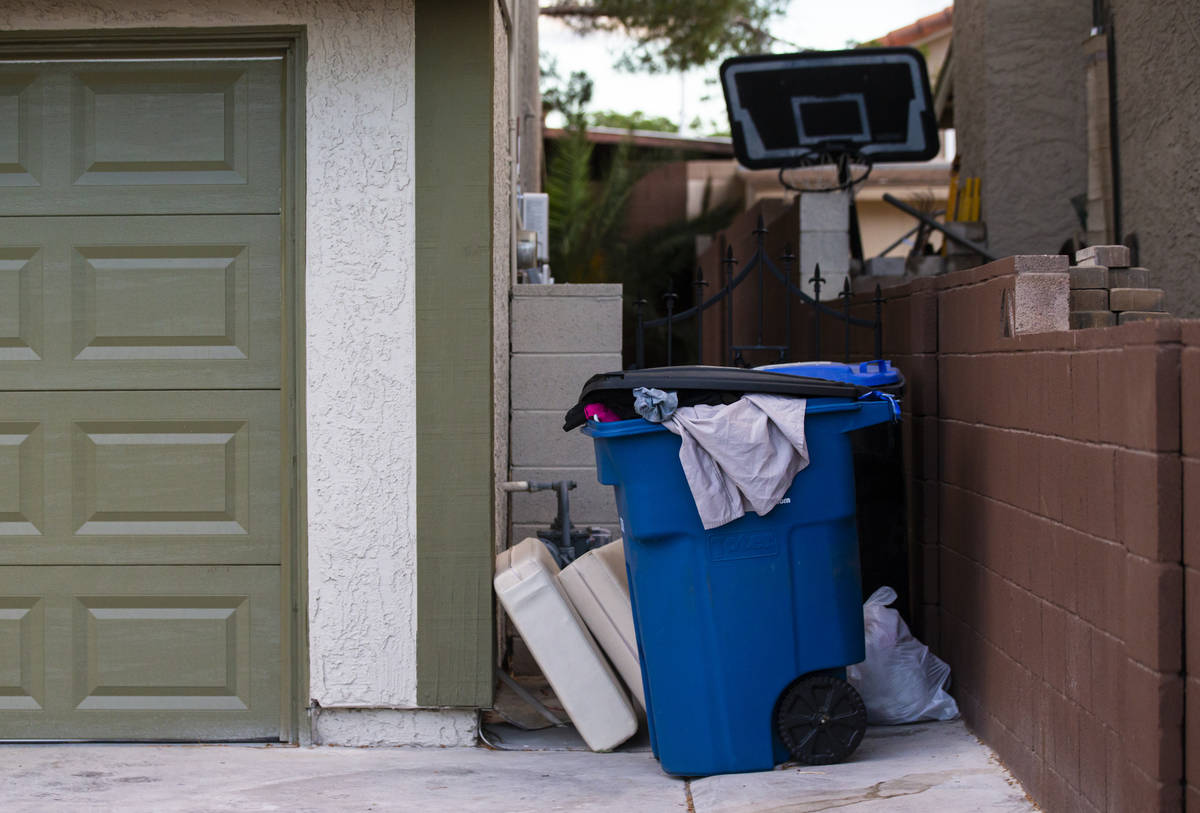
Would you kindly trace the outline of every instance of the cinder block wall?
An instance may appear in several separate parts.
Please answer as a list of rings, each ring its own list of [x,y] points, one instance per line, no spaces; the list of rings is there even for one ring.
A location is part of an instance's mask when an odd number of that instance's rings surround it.
[[[1200,495],[1200,321],[1182,322],[1181,384],[1180,391],[1183,501],[1182,508],[1184,583],[1184,635],[1185,709],[1185,781],[1186,810],[1192,813],[1200,810]]]
[[[572,521],[578,526],[602,526],[618,534],[618,516],[611,488],[597,482],[592,441],[577,431],[566,433],[562,430],[564,412],[575,403],[586,380],[595,373],[622,369],[622,286],[618,284],[514,285],[512,307],[510,480],[575,480],[579,486],[571,494]],[[550,492],[512,494],[510,542],[519,541],[551,523],[557,512],[556,495]]]
[[[919,630],[953,668],[954,691],[967,722],[993,748],[1045,810],[1142,811],[1183,809],[1185,785],[1191,811],[1200,805],[1200,623],[1186,625],[1186,598],[1200,596],[1200,323],[1151,322],[1098,330],[1013,333],[1018,324],[1034,332],[1057,305],[1021,295],[1022,284],[1036,283],[1050,267],[1048,258],[1021,257],[886,290],[885,353],[904,369],[909,379],[905,432]],[[1194,689],[1187,709],[1191,748],[1184,752],[1185,685]]]

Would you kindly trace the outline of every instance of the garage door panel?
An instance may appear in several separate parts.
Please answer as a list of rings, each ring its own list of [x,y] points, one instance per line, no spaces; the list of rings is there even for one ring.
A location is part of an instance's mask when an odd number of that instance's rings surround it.
[[[56,62],[0,66],[0,112],[26,112],[14,119],[0,116],[0,186],[9,187],[0,201],[0,215],[267,213],[280,212],[282,127],[282,59],[258,58],[220,61]]]
[[[90,421],[73,424],[72,465],[75,482],[73,523],[76,535],[136,535],[140,536],[213,534],[244,535],[249,533],[248,457],[249,431],[246,421],[181,421],[103,422]]]
[[[73,737],[115,739],[248,739],[277,737],[280,729],[280,587],[277,567],[0,567],[0,654],[19,653],[27,667],[0,666],[0,739]]]
[[[0,389],[167,389],[187,387],[280,387],[281,260],[278,216],[196,216],[149,218],[74,218],[0,219],[0,292],[15,295],[0,298]]]
[[[0,244],[0,365],[7,361],[28,362],[41,360],[44,316],[43,305],[43,253],[38,246],[16,246]]]
[[[41,164],[42,115],[41,104],[43,82],[38,75],[25,69],[0,72],[0,187],[38,187],[38,179],[33,173]]]
[[[247,596],[105,596],[76,598],[74,627],[79,644],[75,647],[76,707],[82,709],[117,709],[244,710],[250,706],[250,608]]]
[[[127,247],[101,246],[76,246],[72,256],[73,338],[71,353],[75,360],[220,359],[247,359],[248,323],[249,272],[247,246],[160,245]]]
[[[74,184],[116,186],[170,184],[246,184],[247,164],[248,73],[240,69],[174,69],[165,75],[152,65],[145,68],[79,71],[72,75],[74,138]]]
[[[41,424],[33,421],[0,421],[0,537],[18,535],[41,535],[45,526],[44,464],[45,460],[44,435]]]
[[[0,711],[19,710],[31,711],[43,709],[45,678],[44,649],[45,641],[45,603],[41,598],[25,596],[0,596]]]
[[[279,391],[190,391],[184,392],[0,393],[0,564],[279,563],[281,555],[281,403]]]

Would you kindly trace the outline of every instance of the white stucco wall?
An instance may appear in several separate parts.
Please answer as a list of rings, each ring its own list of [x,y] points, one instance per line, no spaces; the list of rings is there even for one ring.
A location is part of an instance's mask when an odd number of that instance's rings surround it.
[[[427,747],[453,747],[475,745],[478,732],[478,714],[475,710],[457,709],[315,709],[312,716],[313,742],[354,747],[417,746]]]
[[[0,30],[299,25],[307,26],[306,105],[306,295],[308,542],[311,696],[323,707],[409,707],[416,704],[415,502],[414,133],[414,0],[276,0],[270,4],[236,0],[5,0],[0,6]],[[428,735],[435,715],[414,713],[412,727]],[[354,717],[328,725],[348,740]],[[380,718],[370,721],[377,740]]]

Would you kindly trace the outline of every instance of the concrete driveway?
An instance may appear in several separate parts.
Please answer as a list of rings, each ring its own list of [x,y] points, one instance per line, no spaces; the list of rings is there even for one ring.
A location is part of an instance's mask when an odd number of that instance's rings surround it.
[[[872,729],[850,763],[820,768],[785,766],[771,772],[710,777],[689,782],[664,775],[649,752],[598,754],[574,751],[498,751],[486,749],[371,749],[217,745],[0,745],[0,810],[10,813],[53,811],[370,811],[492,811],[502,813],[533,811],[694,811],[698,813],[844,811],[1035,811],[1019,784],[959,722]]]

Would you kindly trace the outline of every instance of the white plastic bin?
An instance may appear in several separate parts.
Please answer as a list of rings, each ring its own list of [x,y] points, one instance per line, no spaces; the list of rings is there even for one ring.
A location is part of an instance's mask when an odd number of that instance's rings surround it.
[[[497,556],[494,584],[498,598],[585,742],[594,751],[610,751],[632,736],[637,731],[638,721],[629,699],[557,579],[559,568],[541,540],[529,538]]]
[[[559,581],[573,604],[631,692],[644,713],[645,698],[626,570],[623,540],[618,540],[587,552],[559,573]]]

